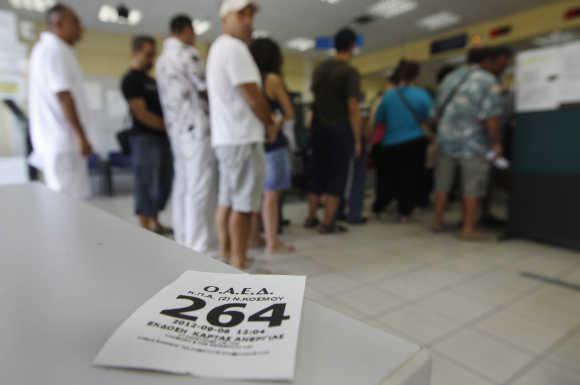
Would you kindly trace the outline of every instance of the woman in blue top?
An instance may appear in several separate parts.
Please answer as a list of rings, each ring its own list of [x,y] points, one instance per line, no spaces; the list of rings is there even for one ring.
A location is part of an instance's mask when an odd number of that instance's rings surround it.
[[[269,38],[261,38],[253,41],[249,47],[263,79],[263,91],[269,103],[276,125],[276,133],[274,137],[268,139],[265,145],[266,157],[266,182],[265,180],[262,214],[262,219],[264,227],[266,252],[270,254],[295,252],[294,246],[284,244],[278,237],[280,209],[279,205],[281,192],[290,188],[291,182],[289,139],[284,133],[288,127],[292,128],[294,123],[294,114],[291,101],[282,77],[282,70],[283,58],[278,44]],[[255,246],[260,244],[258,221],[255,217],[251,238]]]
[[[427,141],[421,124],[428,119],[433,105],[432,99],[427,91],[413,84],[419,74],[420,68],[417,62],[401,60],[397,69],[400,81],[399,86],[389,91],[384,95],[377,112],[375,121],[377,125],[385,125],[385,135],[381,143],[382,149],[379,161],[383,170],[379,191],[380,197],[379,201],[386,205],[393,199],[397,200],[401,224],[407,222],[416,205],[419,186],[419,179],[423,172]]]

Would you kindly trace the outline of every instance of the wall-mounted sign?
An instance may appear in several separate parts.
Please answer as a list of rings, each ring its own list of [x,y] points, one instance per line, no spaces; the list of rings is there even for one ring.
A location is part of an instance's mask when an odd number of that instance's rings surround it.
[[[317,37],[315,40],[316,43],[315,48],[318,50],[327,50],[334,49],[334,37],[332,36],[320,36],[322,37]],[[357,37],[356,46],[357,48],[361,48],[364,46],[365,40],[364,36],[362,35],[358,35]]]
[[[580,17],[580,7],[575,7],[577,8],[572,8],[566,11],[564,15],[564,19],[567,20],[576,19],[574,18]]]
[[[431,54],[435,54],[442,53],[448,51],[465,48],[467,45],[468,39],[468,35],[466,33],[458,35],[452,36],[444,39],[436,40],[431,43],[430,50]]]
[[[513,29],[511,25],[504,25],[495,28],[491,30],[489,34],[490,38],[498,38],[504,36],[505,36],[511,33]]]

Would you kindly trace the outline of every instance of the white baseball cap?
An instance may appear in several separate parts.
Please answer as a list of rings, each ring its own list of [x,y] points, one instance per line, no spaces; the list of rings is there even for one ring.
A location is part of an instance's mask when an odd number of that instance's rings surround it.
[[[223,0],[222,4],[220,8],[220,17],[224,17],[230,13],[237,12],[249,6],[254,6],[257,10],[259,7],[256,0]]]

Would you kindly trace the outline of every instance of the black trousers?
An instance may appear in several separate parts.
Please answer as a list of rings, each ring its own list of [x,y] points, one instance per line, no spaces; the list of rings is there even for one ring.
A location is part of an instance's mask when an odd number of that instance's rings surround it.
[[[416,206],[419,195],[420,179],[424,169],[426,149],[426,143],[424,139],[419,139],[392,146],[383,147],[380,156],[379,195],[379,201],[385,206],[389,204],[392,200],[396,200],[398,204],[398,211],[401,216],[407,216],[411,214]]]

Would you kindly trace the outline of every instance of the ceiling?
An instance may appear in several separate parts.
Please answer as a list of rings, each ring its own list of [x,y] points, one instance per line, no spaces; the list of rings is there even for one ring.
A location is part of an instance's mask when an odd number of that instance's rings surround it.
[[[185,12],[195,18],[208,19],[212,22],[212,29],[202,36],[202,40],[213,40],[219,33],[220,28],[217,16],[220,0],[64,0],[77,10],[87,28],[100,30],[135,33],[166,34],[169,17],[179,12]],[[365,26],[354,26],[357,31],[365,36],[366,42],[362,52],[366,53],[406,42],[428,37],[434,33],[417,27],[416,22],[421,18],[443,10],[458,14],[461,18],[460,24],[453,27],[454,28],[496,18],[553,1],[547,0],[488,0],[484,1],[454,0],[417,0],[420,6],[413,11],[390,19],[380,19]],[[294,37],[314,37],[324,35],[331,35],[342,26],[352,24],[354,18],[364,13],[367,6],[373,3],[377,0],[342,0],[333,6],[318,0],[260,0],[261,11],[256,20],[256,29],[269,31],[271,37],[282,43]],[[131,8],[137,8],[143,12],[143,21],[137,26],[133,27],[101,23],[97,19],[98,9],[104,3],[115,5],[124,4]],[[31,12],[19,12],[23,16],[37,18],[42,16]],[[0,7],[5,8],[9,7],[8,0],[2,0]]]

